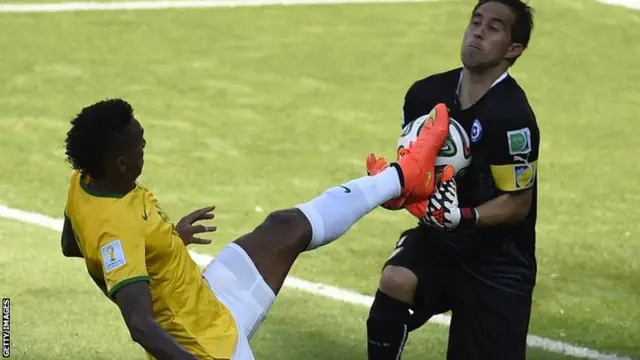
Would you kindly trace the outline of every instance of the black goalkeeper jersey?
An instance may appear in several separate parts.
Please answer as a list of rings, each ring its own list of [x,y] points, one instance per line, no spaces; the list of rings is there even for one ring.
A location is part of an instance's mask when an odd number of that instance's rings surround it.
[[[450,117],[458,121],[467,133],[471,141],[471,165],[465,174],[457,181],[460,207],[476,207],[505,193],[515,193],[531,189],[533,196],[532,207],[527,217],[518,223],[465,230],[442,231],[434,229],[428,230],[429,236],[445,243],[459,263],[474,275],[497,286],[516,291],[532,288],[535,282],[536,269],[535,248],[535,228],[537,212],[537,166],[540,136],[535,116],[524,91],[512,77],[506,73],[496,81],[487,93],[469,109],[461,110],[457,95],[463,70],[459,68],[422,79],[412,84],[405,96],[403,110],[403,127],[410,122],[428,113],[438,103],[445,103],[450,110]]]

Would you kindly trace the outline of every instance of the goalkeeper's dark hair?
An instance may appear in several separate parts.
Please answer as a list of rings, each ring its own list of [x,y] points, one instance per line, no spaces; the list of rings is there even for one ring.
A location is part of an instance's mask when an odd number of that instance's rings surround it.
[[[75,169],[95,179],[103,178],[105,169],[105,159],[108,154],[122,149],[123,142],[126,138],[127,128],[134,119],[132,106],[122,99],[107,99],[85,107],[71,122],[72,128],[67,132],[66,143],[66,161]]]
[[[530,40],[532,31],[534,27],[534,9],[525,2],[521,0],[479,0],[472,12],[473,14],[481,5],[492,2],[497,2],[507,6],[515,13],[516,17],[511,29],[510,28],[512,42],[517,43],[522,45],[524,50],[527,48]],[[518,58],[513,58],[512,65],[517,59]]]

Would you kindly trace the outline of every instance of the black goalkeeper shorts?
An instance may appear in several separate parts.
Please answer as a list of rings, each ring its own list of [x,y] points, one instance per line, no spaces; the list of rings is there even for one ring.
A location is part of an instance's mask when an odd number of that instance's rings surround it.
[[[475,276],[460,261],[455,261],[449,246],[445,244],[438,231],[422,227],[416,227],[402,233],[393,253],[385,264],[403,267],[412,271],[418,277],[418,286],[415,293],[413,315],[417,328],[434,315],[452,311],[447,356],[447,360],[524,360],[526,356],[526,339],[529,325],[531,306],[531,292],[526,295],[503,289]]]

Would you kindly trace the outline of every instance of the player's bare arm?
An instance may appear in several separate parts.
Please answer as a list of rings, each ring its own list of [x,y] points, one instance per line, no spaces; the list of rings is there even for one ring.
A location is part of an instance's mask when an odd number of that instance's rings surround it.
[[[532,202],[532,189],[512,194],[505,194],[498,197],[483,204],[476,208],[478,216],[477,225],[482,227],[517,222],[522,220],[528,215]]]
[[[437,194],[431,197],[427,203],[426,216],[422,219],[425,223],[437,227],[451,230],[461,225],[467,227],[489,227],[515,223],[525,220],[532,207],[533,199],[533,189],[537,175],[537,164],[539,145],[539,131],[533,120],[524,116],[514,122],[490,131],[491,147],[489,153],[490,171],[498,193],[496,197],[472,208],[459,207],[456,179],[452,177],[440,185]],[[499,121],[504,125],[507,121]]]
[[[187,359],[192,360],[197,358],[188,352],[176,342],[174,338],[157,323],[154,317],[150,290],[149,285],[146,281],[139,281],[124,286],[116,292],[115,297],[116,302],[123,316],[124,320],[133,340],[139,344],[149,353],[159,360],[166,359]]]
[[[61,237],[61,244],[62,252],[65,257],[74,257],[83,258],[82,254],[78,246],[71,224],[70,220],[65,214],[64,218],[64,222],[63,229]]]
[[[490,157],[490,166],[492,177],[497,189],[502,192],[499,196],[480,205],[475,208],[477,226],[485,227],[518,222],[524,220],[531,210],[533,201],[533,189],[537,176],[537,165],[540,139],[539,130],[532,115],[523,110],[521,114],[514,114],[511,121],[503,120],[496,122],[501,125],[496,128],[487,130],[491,140]]]

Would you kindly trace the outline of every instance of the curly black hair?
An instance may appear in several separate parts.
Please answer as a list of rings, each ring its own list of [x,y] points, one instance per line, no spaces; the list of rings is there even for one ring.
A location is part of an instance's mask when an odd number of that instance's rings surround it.
[[[104,174],[104,165],[106,155],[119,145],[121,137],[134,118],[132,106],[123,99],[107,99],[85,107],[71,122],[72,128],[67,132],[66,145],[66,160],[74,169],[95,179],[101,178]]]

